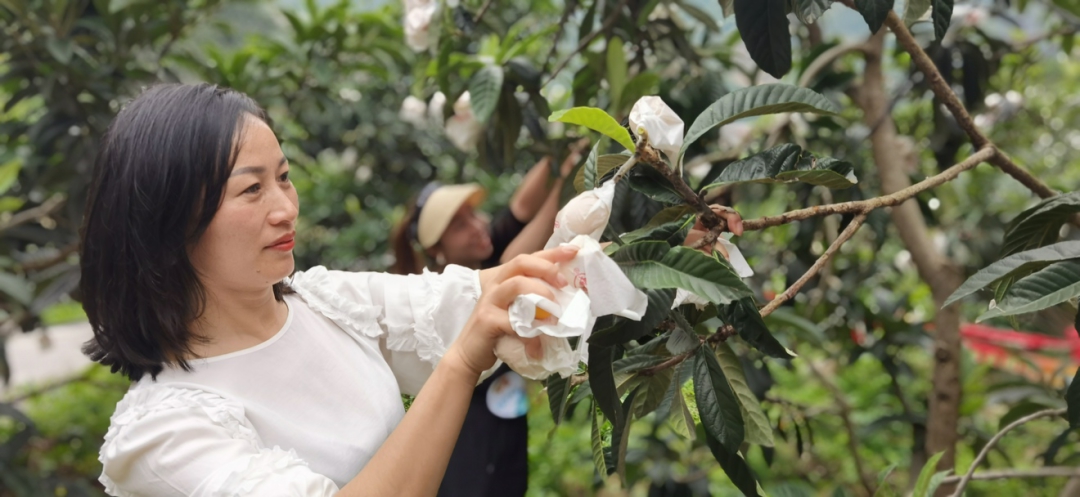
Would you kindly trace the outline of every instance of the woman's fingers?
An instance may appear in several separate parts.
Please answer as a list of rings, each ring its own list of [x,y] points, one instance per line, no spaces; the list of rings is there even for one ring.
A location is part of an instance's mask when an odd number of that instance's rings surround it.
[[[539,280],[534,277],[523,276],[519,275],[511,278],[498,285],[491,293],[489,302],[493,305],[501,309],[507,309],[519,295],[535,294],[552,301],[555,301],[555,295],[550,286],[543,281]]]
[[[564,246],[527,255],[520,255],[503,265],[497,276],[493,279],[493,283],[498,284],[519,275],[542,279],[552,286],[559,288],[566,286],[569,282],[559,274],[559,263],[572,260],[578,251],[577,247],[569,246]]]
[[[740,237],[743,232],[743,222],[740,214],[730,207],[714,204],[709,206],[716,215],[725,221],[727,230]],[[706,231],[699,215],[691,231]]]

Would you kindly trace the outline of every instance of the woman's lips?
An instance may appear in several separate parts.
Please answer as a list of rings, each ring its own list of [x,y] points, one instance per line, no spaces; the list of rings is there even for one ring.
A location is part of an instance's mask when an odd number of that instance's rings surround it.
[[[272,244],[266,248],[285,252],[290,251],[294,248],[295,244],[295,232],[286,235],[280,238]]]

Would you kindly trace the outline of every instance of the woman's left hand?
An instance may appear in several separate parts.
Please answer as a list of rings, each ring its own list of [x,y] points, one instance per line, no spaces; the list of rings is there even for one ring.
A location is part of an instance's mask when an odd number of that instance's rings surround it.
[[[726,222],[727,230],[739,237],[743,232],[743,222],[740,214],[730,207],[713,204],[709,206],[715,214]],[[692,246],[707,234],[708,230],[704,226],[699,216],[691,229],[682,245],[688,246]],[[725,248],[718,242],[711,247],[700,247],[699,249],[707,254],[711,255],[713,248],[720,252],[725,258],[728,258],[728,254]]]

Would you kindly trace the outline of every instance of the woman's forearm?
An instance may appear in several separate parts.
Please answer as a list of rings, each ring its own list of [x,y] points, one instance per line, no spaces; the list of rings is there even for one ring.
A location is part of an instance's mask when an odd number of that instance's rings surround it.
[[[555,183],[545,202],[536,215],[508,245],[500,258],[500,263],[505,263],[520,254],[530,254],[543,249],[553,232],[555,218],[558,212],[560,191],[563,179],[558,179]]]
[[[451,350],[440,362],[417,396],[403,419],[360,473],[337,494],[342,497],[399,495],[404,496],[435,496],[438,490],[467,412],[479,375],[468,368]]]
[[[548,195],[550,189],[549,185],[551,157],[544,157],[528,171],[511,199],[509,207],[515,218],[524,223],[530,222],[541,208]]]

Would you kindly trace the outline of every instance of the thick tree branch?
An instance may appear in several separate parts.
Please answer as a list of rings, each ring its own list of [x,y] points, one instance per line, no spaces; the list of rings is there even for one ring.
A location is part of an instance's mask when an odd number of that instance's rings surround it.
[[[978,151],[963,161],[939,173],[911,186],[891,194],[866,200],[845,202],[811,207],[788,212],[783,214],[744,221],[743,225],[744,231],[757,230],[789,223],[814,217],[833,214],[848,214],[866,212],[877,208],[895,206],[924,191],[931,189],[954,179],[961,173],[975,167],[980,163],[988,161],[999,152],[993,148],[985,148]]]
[[[865,221],[870,212],[866,211],[857,215],[829,247],[817,260],[810,269],[791,286],[761,309],[760,313],[763,318],[776,310],[780,305],[794,297],[804,285],[821,271],[843,244],[853,236]]]
[[[972,478],[976,469],[983,461],[990,451],[1007,433],[1018,427],[1031,421],[1045,417],[1061,416],[1066,413],[1066,409],[1062,408],[1060,409],[1050,409],[1037,412],[1019,419],[1010,424],[1000,431],[990,439],[973,461],[967,473],[960,479],[953,496],[958,497],[962,495],[965,488]]]
[[[910,54],[913,64],[924,74],[931,89],[955,118],[958,124],[971,139],[976,148],[982,148],[992,142],[978,129],[973,120],[951,87],[944,79],[933,62],[914,38],[904,23],[895,12],[890,12],[885,23],[895,35],[898,43]],[[1000,151],[989,161],[1017,180],[1042,199],[1059,194],[1057,192],[1010,159],[1007,155]]]

